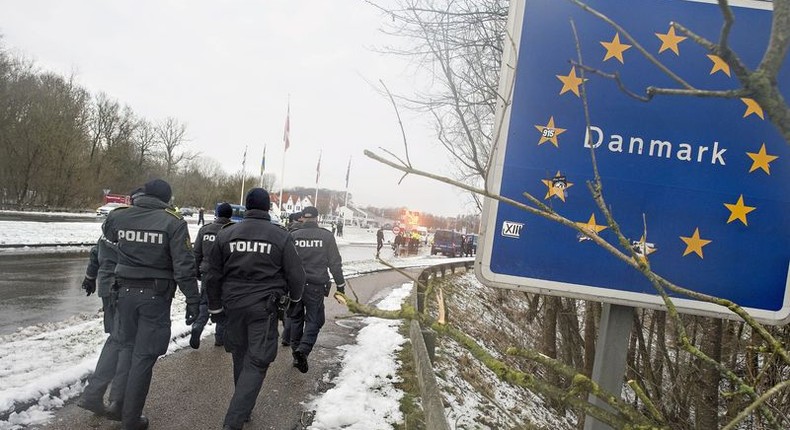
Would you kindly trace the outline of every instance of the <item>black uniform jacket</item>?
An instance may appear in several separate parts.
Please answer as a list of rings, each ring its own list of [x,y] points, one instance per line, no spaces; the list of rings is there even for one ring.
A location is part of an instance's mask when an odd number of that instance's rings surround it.
[[[326,270],[329,269],[336,284],[341,285],[345,283],[342,271],[342,260],[333,234],[329,231],[318,226],[316,222],[310,221],[304,221],[300,227],[291,233],[295,244],[302,259],[307,282],[311,284],[323,285],[329,281],[329,275]]]
[[[97,292],[99,297],[109,297],[115,278],[114,273],[117,261],[116,245],[108,241],[102,235],[95,246],[91,247],[89,264],[86,270],[86,277],[97,280]]]
[[[117,262],[115,273],[118,278],[135,279],[161,279],[175,281],[187,299],[187,303],[199,302],[200,298],[197,285],[195,263],[186,221],[165,203],[154,197],[142,195],[135,198],[132,206],[127,208],[121,207],[110,212],[102,227],[106,239],[117,244]]]
[[[286,230],[272,223],[267,211],[252,209],[246,211],[242,222],[227,225],[217,233],[215,243],[209,255],[209,269],[204,280],[207,290],[210,310],[242,308],[259,302],[272,294],[280,296],[286,294],[294,301],[300,300],[303,292],[305,277],[301,259],[297,251],[292,237]]]
[[[217,217],[211,224],[205,225],[198,232],[195,242],[194,252],[196,263],[201,275],[205,275],[208,271],[209,264],[208,261],[208,256],[215,243],[216,235],[222,227],[231,222],[229,218]]]

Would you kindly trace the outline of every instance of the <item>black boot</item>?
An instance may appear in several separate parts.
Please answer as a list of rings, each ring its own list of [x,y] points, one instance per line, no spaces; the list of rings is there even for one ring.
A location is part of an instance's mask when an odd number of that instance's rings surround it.
[[[145,430],[148,428],[149,424],[149,420],[144,415],[140,415],[142,416],[138,417],[137,421],[128,426],[124,425],[123,430]]]
[[[194,349],[198,349],[200,347],[200,343],[201,339],[200,338],[202,330],[198,330],[194,329],[191,332],[191,334],[189,342],[190,346]]]
[[[307,356],[302,352],[297,350],[293,352],[294,361],[293,362],[293,366],[297,368],[301,373],[307,373],[308,367]]]
[[[92,399],[88,397],[83,396],[77,401],[77,406],[81,408],[92,412],[97,415],[102,416],[106,415],[107,412],[104,404],[101,399]]]
[[[106,408],[106,415],[108,419],[115,421],[122,421],[122,403],[116,401],[112,401]]]

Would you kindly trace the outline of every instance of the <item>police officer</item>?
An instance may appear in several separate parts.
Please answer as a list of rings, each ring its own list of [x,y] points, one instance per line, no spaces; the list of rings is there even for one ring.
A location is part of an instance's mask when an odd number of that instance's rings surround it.
[[[329,295],[330,286],[328,270],[330,271],[340,293],[344,293],[345,282],[342,270],[342,260],[335,240],[331,232],[317,225],[318,212],[317,208],[308,206],[303,211],[301,228],[291,233],[302,260],[306,276],[306,282],[302,301],[293,312],[293,319],[291,327],[291,346],[294,359],[293,364],[300,372],[304,373],[308,371],[307,357],[312,350],[321,328],[325,323],[324,297]]]
[[[282,318],[283,326],[283,330],[281,336],[281,344],[284,346],[290,346],[291,328],[292,323],[292,319],[283,313],[280,317]],[[302,215],[302,211],[293,213],[288,216],[288,224],[286,228],[290,232],[299,229],[302,225],[301,221]]]
[[[198,316],[200,297],[197,286],[195,262],[191,247],[187,224],[179,214],[168,205],[172,195],[170,184],[160,179],[156,179],[146,183],[141,192],[133,197],[133,206],[126,208],[117,208],[109,214],[102,227],[105,238],[117,244],[118,261],[115,269],[116,281],[118,288],[119,339],[124,350],[129,352],[131,356],[128,379],[123,398],[122,418],[124,430],[147,429],[149,420],[141,414],[145,403],[151,380],[153,367],[158,357],[166,352],[170,339],[170,308],[177,284],[186,298],[186,324],[192,324]]]
[[[129,365],[130,354],[121,354],[122,349],[115,326],[117,292],[112,287],[116,278],[114,272],[117,260],[115,244],[107,241],[103,235],[90,251],[90,259],[82,285],[88,296],[97,291],[102,303],[104,330],[109,335],[102,349],[94,372],[88,379],[88,384],[78,402],[78,406],[93,412],[98,415],[105,415],[117,421],[121,419],[121,408]],[[111,403],[106,408],[103,401],[106,390],[112,381],[109,399]]]
[[[215,219],[211,224],[205,225],[199,230],[196,237],[194,250],[196,265],[198,269],[197,277],[200,279],[207,273],[209,265],[207,258],[215,242],[215,238],[218,231],[227,224],[231,223],[230,217],[232,216],[233,209],[229,203],[224,202],[216,206],[215,215]],[[200,345],[200,339],[204,328],[209,318],[208,309],[208,298],[205,285],[203,285],[201,291],[200,311],[197,319],[192,326],[191,334],[189,343],[192,348],[198,349]],[[215,333],[215,346],[222,346],[224,343],[224,323],[221,322],[216,324]]]
[[[286,230],[272,223],[269,213],[270,201],[268,192],[261,188],[253,188],[246,195],[246,212],[241,222],[225,226],[218,233],[209,257],[209,270],[204,279],[208,293],[209,313],[214,321],[226,318],[225,347],[232,355],[235,389],[224,420],[224,429],[240,429],[250,416],[269,366],[277,354],[278,329],[277,308],[279,302],[284,296],[297,303],[301,298],[306,277],[292,237]]]

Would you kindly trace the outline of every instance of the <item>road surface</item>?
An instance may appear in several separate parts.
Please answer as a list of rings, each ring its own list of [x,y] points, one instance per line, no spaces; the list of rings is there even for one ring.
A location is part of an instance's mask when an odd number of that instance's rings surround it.
[[[231,359],[223,348],[213,346],[213,335],[203,339],[203,345],[197,351],[187,348],[160,359],[154,369],[154,374],[144,413],[150,420],[150,428],[158,430],[195,429],[221,429],[225,412],[233,390]],[[245,428],[281,430],[303,429],[311,423],[312,413],[308,408],[310,400],[331,388],[331,381],[340,369],[341,352],[337,347],[353,342],[361,323],[361,318],[349,315],[346,309],[331,298],[326,298],[327,323],[322,330],[315,348],[309,358],[310,370],[304,375],[292,367],[290,348],[281,346],[276,360],[270,367],[250,422]],[[99,429],[117,430],[121,428],[120,423],[109,421],[77,407],[73,401],[57,412],[53,423],[38,428],[52,430]],[[382,272],[353,279],[349,282],[363,303],[374,303],[408,280],[396,272]]]

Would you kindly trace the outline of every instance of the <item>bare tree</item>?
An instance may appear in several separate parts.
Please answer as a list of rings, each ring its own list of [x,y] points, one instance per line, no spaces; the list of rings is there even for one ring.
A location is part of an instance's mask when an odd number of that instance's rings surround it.
[[[165,174],[169,179],[176,170],[182,161],[193,159],[196,155],[183,150],[183,146],[187,143],[186,134],[186,125],[181,123],[173,117],[169,117],[156,127],[155,131],[158,138],[158,142],[161,147],[165,165]]]
[[[456,168],[454,178],[479,184],[485,179],[488,168],[494,115],[496,111],[499,69],[504,37],[504,27],[507,16],[507,2],[502,0],[399,0],[394,7],[388,2],[369,2],[392,18],[386,21],[384,31],[406,41],[407,47],[390,47],[384,51],[395,55],[411,57],[434,85],[422,92],[411,95],[401,95],[397,98],[408,108],[428,113],[433,117],[437,139],[451,157]],[[474,200],[482,207],[479,199]]]
[[[156,130],[147,120],[141,119],[136,127],[133,140],[136,151],[136,163],[138,168],[142,168],[147,158],[153,154],[155,149],[159,144],[158,137]]]

